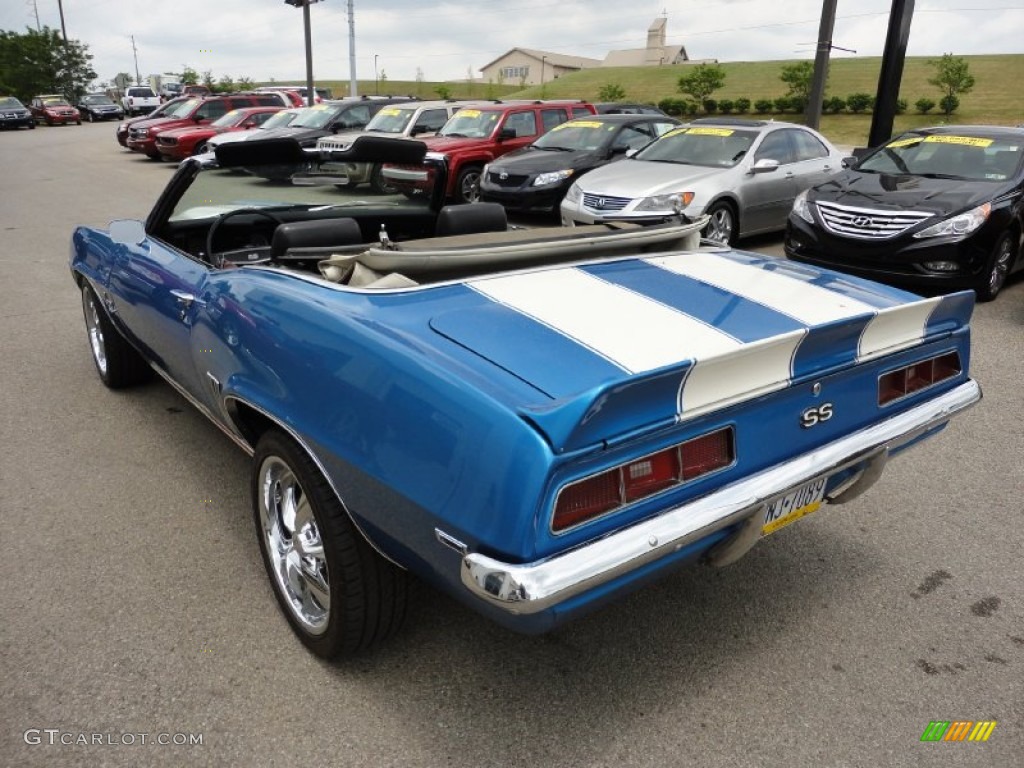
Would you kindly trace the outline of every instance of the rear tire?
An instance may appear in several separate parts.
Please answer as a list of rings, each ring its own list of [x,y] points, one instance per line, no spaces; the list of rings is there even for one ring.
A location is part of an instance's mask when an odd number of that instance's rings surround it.
[[[465,168],[459,173],[456,184],[455,193],[456,200],[461,203],[471,203],[478,202],[480,198],[480,185],[482,173],[481,167],[477,166],[470,166]]]
[[[369,649],[393,635],[403,624],[407,606],[408,574],[385,559],[365,541],[315,462],[294,440],[282,433],[271,429],[258,441],[253,459],[251,481],[252,508],[263,561],[281,609],[300,640],[318,657],[331,659]]]
[[[382,164],[376,163],[371,170],[370,181],[370,186],[373,192],[380,194],[396,194],[398,189],[386,181],[382,174]]]
[[[89,284],[82,284],[82,298],[86,329],[93,360],[99,377],[108,388],[113,389],[127,388],[147,381],[152,375],[151,370],[142,357],[127,341],[114,326],[97,296]]]
[[[1005,284],[1014,260],[1014,243],[1010,232],[1005,232],[998,241],[988,262],[986,269],[980,277],[975,289],[977,297],[980,302],[985,302],[994,300]]]

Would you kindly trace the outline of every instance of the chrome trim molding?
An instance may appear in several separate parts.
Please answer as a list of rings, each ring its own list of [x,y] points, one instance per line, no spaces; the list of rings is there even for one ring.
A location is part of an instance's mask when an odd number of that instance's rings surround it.
[[[505,563],[475,552],[462,558],[461,581],[474,595],[513,614],[535,614],[668,555],[723,528],[753,517],[768,504],[793,488],[813,480],[868,461],[870,466],[862,474],[876,480],[888,453],[941,426],[982,399],[980,386],[971,379],[941,396],[791,460],[744,479],[643,522],[567,552],[530,563],[520,564]]]

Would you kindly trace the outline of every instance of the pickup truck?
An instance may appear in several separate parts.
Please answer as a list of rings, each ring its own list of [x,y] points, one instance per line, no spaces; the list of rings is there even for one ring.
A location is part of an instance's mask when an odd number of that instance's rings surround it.
[[[159,107],[161,103],[160,99],[149,86],[130,86],[126,90],[122,100],[122,105],[126,114],[130,116],[141,114],[146,114]]]

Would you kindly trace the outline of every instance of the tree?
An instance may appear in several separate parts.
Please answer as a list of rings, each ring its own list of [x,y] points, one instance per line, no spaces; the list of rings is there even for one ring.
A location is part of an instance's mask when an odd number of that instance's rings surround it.
[[[255,86],[254,81],[250,77],[246,76],[238,79],[235,83],[236,88],[243,91],[248,90],[252,90]]]
[[[212,70],[207,70],[202,73],[202,77],[201,82],[205,86],[212,92],[215,86],[215,80],[213,75]]]
[[[814,67],[812,61],[802,61],[782,67],[780,78],[788,87],[787,95],[805,104],[809,101],[813,78]]]
[[[183,65],[183,69],[180,75],[181,81],[184,85],[197,85],[199,82],[199,73],[188,65]]]
[[[946,53],[938,60],[932,60],[928,63],[936,69],[936,77],[928,80],[929,84],[937,87],[944,93],[944,99],[939,102],[948,117],[959,104],[959,95],[969,93],[975,85],[975,77],[970,74],[967,62],[961,57],[955,57],[950,53]]]
[[[720,66],[711,64],[700,64],[695,66],[689,74],[680,77],[678,81],[678,90],[682,93],[693,96],[699,104],[703,104],[713,92],[723,87],[726,73]]]
[[[612,102],[623,101],[626,97],[626,93],[623,87],[617,83],[606,83],[599,88],[598,95],[599,101],[606,102]]]
[[[223,92],[230,92],[236,90],[236,87],[232,77],[226,73],[219,79],[216,90]]]
[[[65,44],[59,31],[44,26],[40,31],[27,28],[24,34],[0,30],[0,88],[26,101],[39,93],[61,93],[73,103],[86,91],[88,86],[97,76],[90,63],[93,57],[88,51],[88,46],[76,40],[69,40]]]

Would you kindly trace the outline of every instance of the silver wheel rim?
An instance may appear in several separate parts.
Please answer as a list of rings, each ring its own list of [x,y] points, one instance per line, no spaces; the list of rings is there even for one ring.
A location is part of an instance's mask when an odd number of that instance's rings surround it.
[[[475,202],[479,199],[480,173],[472,172],[466,174],[463,178],[461,190],[463,199],[467,202]]]
[[[259,469],[259,509],[261,530],[273,577],[293,616],[308,633],[318,635],[326,631],[330,610],[330,585],[324,550],[317,523],[307,497],[291,468],[278,456],[268,456]]]
[[[1011,248],[1010,241],[1005,238],[1000,243],[999,250],[996,256],[995,261],[989,274],[989,292],[994,295],[1000,290],[1008,275],[1011,257]]]
[[[710,219],[705,235],[707,239],[727,245],[731,238],[733,227],[732,215],[728,208],[722,207],[713,211],[710,215]]]
[[[107,358],[105,350],[105,341],[100,322],[99,309],[91,293],[86,289],[83,294],[84,313],[88,337],[93,357],[97,367],[104,376],[107,372]]]

